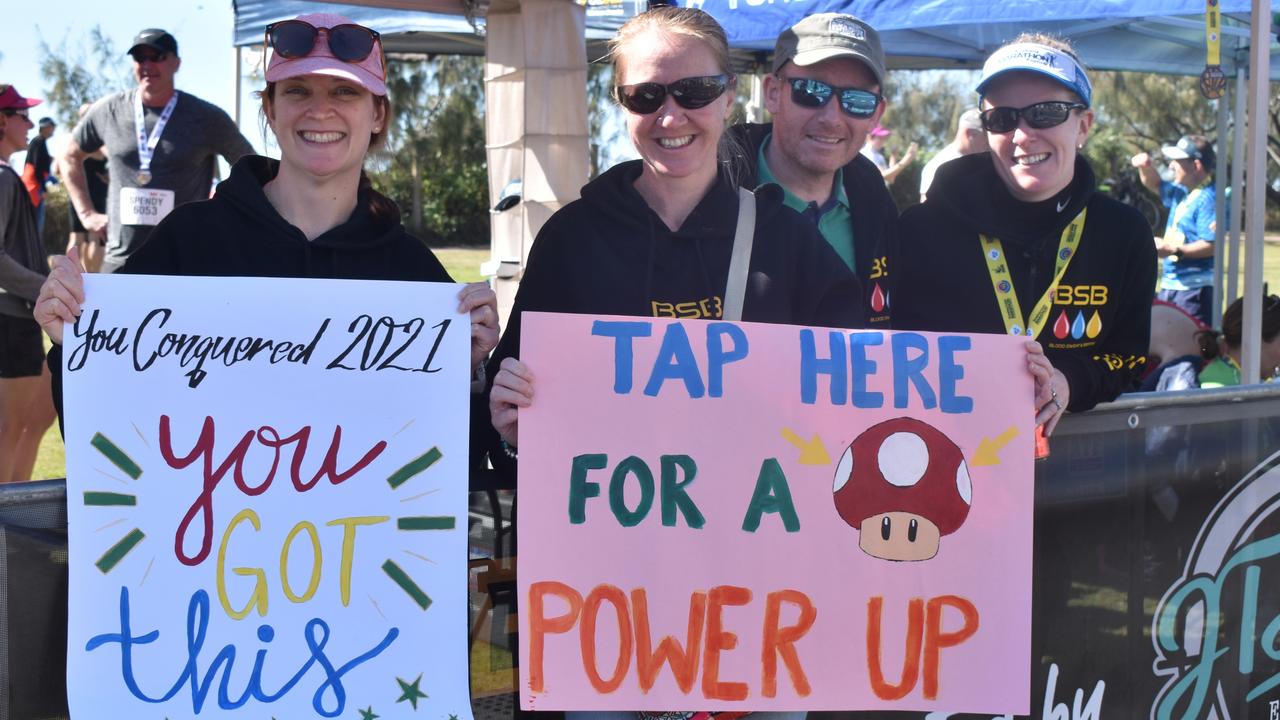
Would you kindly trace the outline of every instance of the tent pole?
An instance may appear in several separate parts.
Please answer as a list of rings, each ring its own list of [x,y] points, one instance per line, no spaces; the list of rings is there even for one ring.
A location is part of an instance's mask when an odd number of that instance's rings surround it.
[[[1246,213],[1245,282],[1242,349],[1242,384],[1252,384],[1260,381],[1261,312],[1262,306],[1262,257],[1265,215],[1266,160],[1270,66],[1269,57],[1271,17],[1269,3],[1262,0],[1253,0],[1251,22],[1248,145],[1248,190],[1246,198]]]
[[[235,70],[235,78],[234,85],[235,89],[234,98],[234,121],[239,130],[242,118],[242,49],[239,45],[234,48]]]
[[[1223,250],[1227,222],[1215,222],[1214,231],[1213,294],[1212,298],[1211,323],[1212,327],[1220,327],[1223,307],[1224,281],[1224,270],[1225,260]],[[1230,142],[1228,134],[1228,98],[1225,96],[1216,100],[1217,110],[1217,143],[1220,150],[1227,150]],[[1217,190],[1215,200],[1215,219],[1226,219],[1226,194],[1220,170],[1223,164],[1219,163],[1213,170]]]
[[[1242,215],[1244,192],[1243,182],[1245,161],[1246,104],[1248,94],[1246,78],[1248,73],[1246,63],[1236,62],[1236,80],[1233,99],[1235,105],[1232,138],[1231,184],[1232,192],[1229,223],[1231,236],[1229,241],[1225,299],[1228,304],[1240,296],[1239,288]]]

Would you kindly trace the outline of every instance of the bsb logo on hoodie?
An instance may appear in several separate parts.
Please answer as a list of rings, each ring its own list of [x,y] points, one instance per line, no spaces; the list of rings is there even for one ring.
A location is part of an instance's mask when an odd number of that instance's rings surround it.
[[[655,300],[651,300],[651,313],[653,317],[660,317],[686,319],[720,319],[723,315],[723,302],[721,297],[717,296],[707,298],[673,303]]]

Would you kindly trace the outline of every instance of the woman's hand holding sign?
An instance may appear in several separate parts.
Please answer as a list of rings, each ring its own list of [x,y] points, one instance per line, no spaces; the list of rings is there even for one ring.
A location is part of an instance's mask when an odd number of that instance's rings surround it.
[[[1070,398],[1069,384],[1064,374],[1055,368],[1045,355],[1042,347],[1037,341],[1026,342],[1028,368],[1035,381],[1036,426],[1044,425],[1044,436],[1050,436],[1067,408]]]
[[[495,377],[489,403],[493,426],[508,445],[514,447],[518,445],[518,408],[530,407],[533,396],[533,376],[528,366],[512,356],[502,360],[499,371]]]
[[[475,368],[486,361],[490,352],[496,347],[499,337],[499,330],[496,294],[486,282],[475,282],[465,285],[459,294],[459,313],[469,313],[471,325],[471,367]]]

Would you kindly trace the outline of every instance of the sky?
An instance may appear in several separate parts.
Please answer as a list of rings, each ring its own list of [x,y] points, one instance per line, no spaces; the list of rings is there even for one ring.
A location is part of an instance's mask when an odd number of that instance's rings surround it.
[[[51,0],[47,4],[25,0],[3,0],[7,7],[0,46],[0,83],[11,83],[26,97],[44,98],[47,83],[40,73],[40,38],[56,49],[66,37],[69,46],[88,42],[90,30],[99,24],[121,54],[121,68],[127,68],[128,60],[123,54],[131,45],[133,37],[143,28],[159,27],[169,31],[177,39],[182,63],[176,78],[177,88],[220,106],[234,117],[235,77],[236,70],[232,42],[234,20],[231,0]],[[247,104],[240,130],[261,151],[263,147],[262,132],[258,129],[256,108]],[[71,128],[59,126],[51,143],[60,149]],[[33,119],[54,112],[38,105],[30,111]],[[245,103],[253,101],[248,93],[255,89],[245,85]]]

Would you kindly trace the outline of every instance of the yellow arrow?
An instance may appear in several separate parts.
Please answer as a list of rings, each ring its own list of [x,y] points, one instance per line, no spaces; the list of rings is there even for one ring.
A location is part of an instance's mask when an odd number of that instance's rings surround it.
[[[806,441],[790,429],[784,427],[781,432],[783,438],[800,450],[799,462],[803,465],[831,465],[831,459],[820,437],[815,433],[810,441]]]
[[[981,440],[978,447],[971,459],[972,466],[992,466],[1000,464],[999,452],[1019,434],[1017,427],[1012,425],[993,439],[988,437]]]

